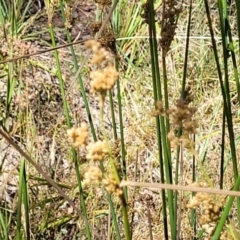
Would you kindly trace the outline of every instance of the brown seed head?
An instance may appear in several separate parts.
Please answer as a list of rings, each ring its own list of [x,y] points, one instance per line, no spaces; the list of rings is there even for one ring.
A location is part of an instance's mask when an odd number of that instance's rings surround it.
[[[84,177],[84,181],[85,183],[96,182],[100,182],[102,178],[102,173],[99,167],[94,166],[90,166],[87,171],[86,173],[85,171]]]
[[[105,157],[106,157],[108,153],[108,149],[106,143],[102,141],[96,141],[98,142],[90,143],[87,147],[87,149],[88,153],[86,157],[87,159],[97,161],[103,161]]]
[[[75,127],[67,130],[67,135],[68,133],[69,140],[75,148],[81,147],[85,147],[87,144],[87,138],[89,133],[88,132],[88,128],[86,123],[82,123],[80,127],[76,128]]]

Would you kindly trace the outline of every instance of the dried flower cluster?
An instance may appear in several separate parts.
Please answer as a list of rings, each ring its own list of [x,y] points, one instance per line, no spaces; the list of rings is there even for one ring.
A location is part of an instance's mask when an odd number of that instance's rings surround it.
[[[181,146],[187,149],[193,149],[193,143],[189,137],[191,134],[195,134],[197,131],[198,125],[197,121],[193,118],[194,115],[197,110],[197,108],[188,106],[187,102],[181,99],[179,99],[176,104],[174,108],[168,110],[166,113],[171,119],[172,123],[176,130],[180,127],[182,129],[182,133],[180,137],[177,136],[177,131],[173,131],[169,132],[168,137],[168,139],[171,143],[172,147],[176,147],[180,145],[181,143]]]
[[[65,26],[68,30],[69,29],[72,27],[71,21],[72,22],[71,10],[73,10],[66,4],[64,9],[65,17]]]
[[[100,43],[102,48],[104,48],[116,55],[116,39],[113,31],[112,28],[106,27],[103,33],[99,36],[98,37],[98,43]],[[95,34],[100,30],[102,23],[99,21],[91,22],[89,25],[89,27],[92,37],[95,37]]]
[[[86,147],[87,143],[88,134],[88,128],[86,123],[82,123],[80,127],[76,128],[72,128],[67,130],[67,135],[68,133],[69,140],[75,148],[82,147]]]
[[[67,130],[67,132],[69,140],[73,146],[73,147],[77,148],[81,147],[86,148],[87,152],[88,152],[86,156],[87,159],[95,161],[103,161],[104,159],[107,155],[109,151],[108,150],[106,143],[102,141],[99,141],[87,144],[87,139],[89,134],[88,129],[86,123],[82,123],[80,127],[76,128],[72,128]]]
[[[179,1],[173,0],[164,0],[162,4],[159,15],[161,16],[160,22],[161,26],[161,36],[160,45],[163,51],[163,54],[165,57],[170,48],[171,42],[173,41],[177,24],[177,20],[179,15],[182,11],[182,7],[180,2],[179,4]],[[147,1],[142,6],[143,12],[141,16],[146,24],[149,24],[150,17],[149,0],[145,0]],[[154,11],[155,15],[156,11]]]
[[[87,152],[86,157],[89,161],[90,160],[97,162],[103,161],[105,159],[109,152],[109,150],[106,143],[102,141],[99,141],[91,143],[87,143],[88,134],[88,129],[86,124],[82,123],[80,127],[67,130],[67,135],[68,133],[69,140],[75,148],[79,148],[80,147],[85,148]],[[84,179],[83,184],[96,183],[102,182],[106,188],[108,192],[112,194],[113,193],[117,194],[118,196],[122,196],[123,192],[119,185],[112,174],[109,174],[109,176],[103,177],[102,172],[98,166],[90,166],[84,174]]]
[[[211,223],[215,223],[220,219],[221,215],[221,210],[223,206],[224,202],[224,197],[222,196],[215,196],[211,194],[207,193],[199,193],[192,197],[187,206],[187,208],[193,209],[197,209],[199,214],[200,214],[199,220],[199,224],[204,228],[206,232],[210,235],[213,233],[215,227],[209,224]]]
[[[123,191],[122,189],[117,182],[112,174],[109,175],[109,176],[104,179],[103,180],[103,184],[104,184],[106,188],[109,193],[115,193],[119,196],[122,196],[123,195]]]
[[[214,232],[215,228],[215,225],[220,218],[221,216],[221,210],[224,204],[224,196],[218,196],[207,193],[201,193],[199,192],[190,200],[187,206],[187,208],[193,209],[197,209],[200,216],[199,219],[199,223],[201,226],[205,231],[207,233],[208,233],[210,237]],[[225,238],[225,235],[229,233],[223,231],[221,238],[219,239],[232,239],[230,238]]]
[[[115,157],[116,159],[121,157],[121,143],[120,139],[116,139],[111,145],[111,153],[113,157],[114,155],[114,159]]]
[[[100,93],[104,95],[105,95],[106,91],[112,89],[118,77],[118,73],[112,66],[108,66],[102,70],[92,71],[90,74],[90,78],[92,79],[91,84],[91,86],[92,90]]]
[[[91,49],[93,53],[93,58],[91,62],[92,64],[96,64],[97,68],[97,69],[90,72],[91,84],[90,82],[91,90],[91,91],[95,91],[99,93],[100,99],[100,107],[103,108],[103,106],[105,98],[107,91],[112,89],[114,87],[115,83],[118,79],[119,74],[116,70],[111,62],[110,53],[103,48],[100,43],[94,40],[91,40],[86,42],[86,47]]]
[[[185,130],[190,133],[196,133],[196,127],[197,127],[196,123],[197,122],[192,120],[193,116],[197,110],[197,108],[193,107],[189,107],[187,103],[184,100],[180,99],[179,99],[176,104],[174,108],[168,110],[166,114],[171,115],[172,119],[172,123],[176,126],[183,127],[184,129]]]
[[[85,171],[84,178],[84,183],[86,184],[90,183],[99,182],[102,180],[102,173],[99,167],[94,166],[90,166],[86,172]]]
[[[94,36],[99,30],[101,26],[101,22],[97,21],[98,22],[92,22],[89,24],[89,28],[91,32],[92,35]]]
[[[85,46],[93,52],[93,57],[90,63],[92,64],[96,64],[99,69],[102,65],[103,66],[109,65],[110,59],[111,59],[110,56],[109,52],[105,50],[105,49],[101,47],[101,43],[95,40],[90,40],[85,43]]]
[[[90,81],[91,91],[99,92],[100,100],[100,108],[102,109],[105,98],[107,91],[112,89],[119,76],[118,72],[116,71],[111,62],[110,53],[106,49],[102,47],[101,43],[94,40],[86,41],[86,47],[92,50],[93,54],[93,57],[90,64],[94,64],[93,69],[97,69],[90,72],[90,76],[91,82]],[[81,128],[73,128],[68,131],[68,135],[74,147],[83,147],[87,150],[86,158],[92,161],[97,162],[102,162],[106,158],[109,153],[108,145],[103,141],[99,141],[87,144],[87,140],[88,132],[86,125],[81,125]],[[111,174],[109,176],[103,177],[102,173],[99,167],[92,166],[84,173],[84,183],[97,182],[102,182],[106,188],[109,193],[115,193],[123,200],[123,192],[118,183],[118,177]]]
[[[174,107],[169,109],[170,110],[165,111],[162,101],[158,101],[156,104],[156,108],[151,112],[152,116],[156,116],[161,115],[169,117],[171,121],[173,128],[173,130],[169,132],[168,137],[168,139],[171,143],[172,147],[176,147],[180,145],[181,143],[181,146],[187,149],[193,149],[193,144],[189,137],[189,135],[194,134],[196,133],[198,126],[196,119],[194,119],[194,114],[195,114],[197,110],[198,109],[194,107],[190,107],[187,102],[182,99],[179,99]],[[177,131],[180,127],[182,129],[182,133],[180,137],[177,136]]]
[[[165,115],[165,110],[164,109],[163,102],[161,101],[157,101],[156,106],[156,107],[153,111],[152,109],[151,115],[155,117],[159,115]]]
[[[121,198],[122,198],[123,194],[123,190],[122,189],[119,185],[115,179],[115,178],[111,172],[108,176],[104,177],[99,167],[94,166],[90,166],[84,175],[84,179],[83,184],[95,183],[99,183],[101,182],[105,187],[107,191],[111,194],[115,194]]]
[[[87,149],[88,153],[86,157],[87,159],[97,161],[103,161],[104,159],[107,155],[109,151],[108,150],[106,143],[101,141],[96,141],[98,142],[90,143],[87,147]]]
[[[101,43],[102,47],[107,48],[105,49],[111,50],[116,56],[116,39],[112,30],[113,29],[106,29],[103,36],[102,36],[97,40]]]
[[[54,12],[57,6],[59,6],[59,0],[52,0],[48,1],[45,1],[47,14],[48,16],[48,24],[51,25],[52,25],[52,20]]]
[[[142,6],[143,14],[142,12],[141,17],[145,20],[143,21],[147,24],[149,24],[149,11],[150,13],[149,6],[149,0],[147,0],[146,3],[145,2]]]
[[[172,42],[174,38],[175,32],[177,25],[177,20],[179,15],[182,11],[182,8],[179,2],[180,1],[172,0],[165,0],[161,9],[162,10],[161,15],[161,36],[160,45],[163,51],[163,54],[166,55],[170,48],[171,42]]]
[[[176,129],[180,128],[182,129],[182,133],[180,137],[178,137],[176,131],[172,131],[168,134],[168,138],[171,143],[172,147],[177,147],[180,143],[184,148],[189,149],[193,149],[193,144],[188,135],[195,134],[198,127],[198,125],[197,121],[193,118],[195,113],[197,110],[197,108],[188,106],[187,102],[181,99],[179,99],[176,104],[174,108],[169,109],[166,113],[169,117],[171,120],[173,125]]]
[[[220,197],[216,198],[216,196],[214,196],[208,193],[201,193],[199,192],[192,198],[187,206],[189,208],[193,209],[200,208],[201,210],[201,216],[199,219],[199,224],[202,225],[212,222],[216,222],[220,217],[221,211],[221,209],[223,205],[223,197],[220,201]]]

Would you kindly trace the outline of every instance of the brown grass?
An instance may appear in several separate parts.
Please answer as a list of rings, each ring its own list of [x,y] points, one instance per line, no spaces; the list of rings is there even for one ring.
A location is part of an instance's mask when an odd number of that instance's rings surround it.
[[[11,107],[12,115],[9,119],[9,130],[15,141],[31,155],[55,181],[62,184],[65,192],[79,205],[79,198],[73,164],[70,160],[70,145],[67,141],[67,129],[62,107],[62,103],[53,54],[49,52],[13,63],[15,74],[19,80]],[[127,155],[127,172],[129,181],[145,182],[151,184],[140,188],[129,188],[129,210],[134,214],[132,226],[133,230],[133,239],[150,239],[151,231],[154,239],[163,239],[163,229],[162,208],[160,190],[153,188],[154,184],[160,182],[160,178],[155,121],[151,114],[154,107],[151,80],[150,59],[148,51],[148,40],[137,40],[141,43],[136,58],[143,58],[142,63],[127,71],[122,67],[120,74],[125,140]],[[197,107],[198,111],[195,115],[199,122],[199,126],[195,144],[197,162],[199,163],[197,170],[197,182],[203,183],[208,187],[219,188],[219,176],[218,172],[221,154],[222,100],[210,41],[207,23],[202,18],[204,10],[199,1],[194,1],[193,21],[191,35],[188,71],[188,81],[193,97],[192,105]],[[84,223],[73,210],[32,167],[28,165],[31,213],[31,232],[35,239],[83,239]],[[174,106],[180,95],[185,45],[185,36],[187,21],[187,7],[179,17],[175,39],[166,58],[168,69],[170,107]],[[18,179],[19,155],[2,140],[1,147],[7,150],[1,152],[2,170],[0,195],[2,195],[1,206],[6,206],[11,211],[16,211],[15,207]],[[64,48],[59,51],[69,106],[73,124],[77,126],[88,120],[77,82],[75,78],[69,48]],[[89,219],[101,239],[107,239],[109,208],[105,192],[101,186],[90,185],[84,187],[84,193]],[[98,98],[94,94],[90,94],[89,74],[90,66],[83,66],[81,73],[83,77],[92,112],[92,116],[99,138],[103,139],[101,130]],[[191,189],[182,195],[182,239],[190,239],[192,235],[188,219],[190,210],[186,207],[191,196]],[[18,40],[14,43],[14,57],[44,48],[41,43]],[[183,168],[182,185],[186,186],[192,183],[192,153],[183,152]],[[232,167],[230,158],[224,176],[224,189],[230,189],[234,183]],[[111,124],[107,97],[104,106],[105,116],[104,121],[109,139],[112,139]],[[234,129],[237,140],[239,129],[238,105],[233,95]],[[81,173],[83,174],[90,164],[85,158],[85,153],[79,151]],[[81,62],[87,55],[84,45],[76,45],[75,49]],[[219,36],[219,28],[215,8],[213,3],[212,11],[216,35]],[[233,217],[228,225],[237,228],[236,212],[232,211]],[[0,82],[2,86],[0,95],[5,95],[5,77]],[[6,55],[8,46],[2,45],[1,51]],[[176,158],[176,151],[172,149],[173,166]],[[207,149],[207,153],[204,163],[200,164],[203,159],[203,154]],[[126,43],[126,51],[131,52],[131,47]],[[119,201],[117,197],[113,200],[119,208]],[[14,233],[15,224],[13,220],[11,227]],[[231,89],[235,89],[235,83],[231,82]],[[79,11],[83,11],[85,6],[81,5]],[[238,145],[237,152],[238,158],[240,153]],[[229,158],[228,150],[224,157]],[[142,33],[147,32],[143,26]],[[7,157],[4,163],[4,153]],[[232,239],[229,234],[226,239]],[[104,167],[109,168],[107,162]],[[208,239],[208,233],[204,239]],[[4,33],[0,32],[2,38]],[[227,151],[230,147],[226,145]],[[48,225],[43,224],[47,221]]]

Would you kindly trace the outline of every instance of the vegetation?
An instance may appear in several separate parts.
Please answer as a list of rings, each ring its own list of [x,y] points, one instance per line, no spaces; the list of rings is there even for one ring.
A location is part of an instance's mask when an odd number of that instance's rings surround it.
[[[240,1],[220,0],[216,1],[204,0],[179,1],[175,0],[129,0],[62,1],[43,0],[45,1],[0,0],[0,132],[1,138],[0,173],[0,239],[174,239],[240,239],[239,146],[239,108],[240,98],[239,69]]]

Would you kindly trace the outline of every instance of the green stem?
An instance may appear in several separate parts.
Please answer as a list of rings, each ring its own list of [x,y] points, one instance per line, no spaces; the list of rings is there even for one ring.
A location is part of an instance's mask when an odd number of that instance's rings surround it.
[[[57,50],[54,50],[54,55],[57,67],[57,70],[60,87],[64,110],[65,116],[67,123],[67,125],[70,129],[71,125],[70,118],[67,101],[66,102],[66,97],[64,84],[62,76],[60,63]],[[83,214],[87,220],[87,213],[85,201],[82,188],[81,179],[78,163],[77,154],[75,150],[75,149],[72,148],[71,150],[76,172],[78,185],[79,189],[80,199],[80,203]],[[52,42],[53,47],[57,46],[56,45],[53,28],[51,24],[49,24],[49,30]],[[87,238],[90,240],[91,240],[91,233],[90,229],[88,225],[86,225],[86,230]]]
[[[112,156],[110,148],[108,144],[108,140],[107,138],[105,129],[103,124],[104,122],[104,113],[103,108],[100,108],[100,116],[101,120],[102,130],[104,137],[105,142],[107,143],[110,155],[109,159],[111,167],[111,169],[113,172],[114,177],[118,184],[120,184],[121,180],[117,169],[113,159]],[[128,208],[125,196],[124,194],[121,196],[120,197],[122,205],[122,211],[123,219],[125,234],[125,238],[128,240],[129,240],[131,239],[131,235],[129,222],[128,215]]]

